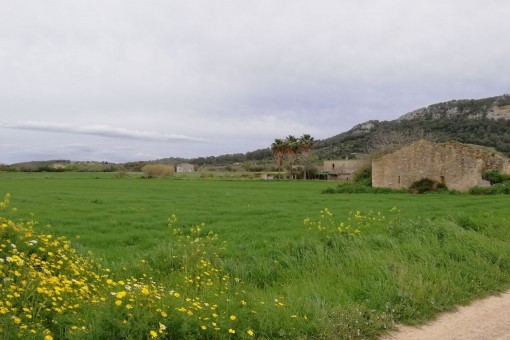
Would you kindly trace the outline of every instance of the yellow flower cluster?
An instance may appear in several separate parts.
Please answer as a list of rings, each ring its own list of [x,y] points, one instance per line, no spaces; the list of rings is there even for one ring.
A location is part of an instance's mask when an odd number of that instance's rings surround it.
[[[360,211],[356,211],[356,213],[350,212],[346,222],[339,222],[335,221],[333,214],[327,207],[320,211],[320,217],[317,221],[310,218],[304,218],[304,225],[308,227],[309,230],[318,232],[327,236],[328,237],[338,235],[353,237],[360,235],[360,229],[363,225],[363,221],[367,219],[367,216],[362,215]]]
[[[359,236],[361,232],[361,229],[370,227],[373,224],[383,222],[392,224],[393,220],[387,221],[386,216],[385,216],[379,212],[370,211],[364,215],[361,211],[349,212],[346,221],[336,221],[332,212],[327,208],[322,209],[320,212],[320,217],[316,220],[309,218],[304,218],[304,225],[309,227],[307,228],[312,231],[317,231],[328,238],[331,238],[340,235],[346,237],[352,237]],[[392,214],[400,212],[394,206],[389,212]]]
[[[86,320],[84,311],[110,305],[115,309],[125,304],[126,310],[142,306],[146,309],[156,306],[156,301],[161,298],[162,290],[153,283],[145,284],[135,278],[123,281],[114,281],[108,269],[102,269],[92,260],[82,258],[65,238],[33,232],[34,222],[15,222],[0,215],[0,337],[12,336],[51,339],[56,333],[68,337],[75,337],[80,334],[84,335],[89,332],[90,320]],[[10,195],[6,195],[0,206],[3,209],[7,208]],[[126,312],[126,324],[133,315]]]
[[[191,318],[200,325],[199,329],[207,334],[214,332],[210,336],[215,337],[219,334],[236,334],[237,315],[229,314],[228,306],[232,304],[232,298],[241,299],[236,305],[241,308],[247,308],[245,292],[242,288],[243,282],[238,278],[232,278],[220,270],[216,264],[220,262],[220,254],[226,247],[226,242],[220,242],[217,234],[210,232],[204,234],[203,229],[206,225],[203,224],[186,229],[173,229],[174,243],[176,253],[173,257],[174,261],[178,261],[182,282],[178,287],[186,296],[176,296],[179,305],[176,309],[181,315]],[[169,227],[173,226],[177,219],[173,214],[169,221]],[[251,328],[247,330],[247,336],[254,336],[255,332]]]
[[[174,245],[176,252],[173,257],[178,263],[182,281],[178,288],[183,294],[176,297],[180,306],[176,308],[180,315],[198,323],[203,337],[220,338],[227,334],[232,335],[253,337],[257,334],[250,324],[250,320],[255,319],[260,314],[263,319],[265,313],[272,314],[277,310],[279,315],[287,313],[292,320],[296,315],[286,312],[288,307],[283,296],[275,297],[273,303],[264,301],[248,296],[244,282],[240,278],[232,277],[221,269],[221,254],[226,248],[226,243],[220,241],[217,234],[210,232],[204,233],[205,224],[185,229],[181,228],[173,229]],[[176,219],[174,214],[169,220],[169,227],[173,227]],[[307,320],[306,316],[302,319]]]
[[[75,324],[71,325],[72,330],[86,331],[86,327],[78,312],[84,301],[98,300],[98,287],[90,284],[100,279],[99,275],[91,268],[91,264],[78,257],[67,241],[62,238],[54,238],[50,235],[38,235],[32,231],[32,227],[15,223],[2,217],[0,233],[0,314],[5,328],[0,331],[15,331],[18,336],[26,336],[36,334],[48,334],[47,324],[53,320],[55,315],[62,314],[73,315]]]

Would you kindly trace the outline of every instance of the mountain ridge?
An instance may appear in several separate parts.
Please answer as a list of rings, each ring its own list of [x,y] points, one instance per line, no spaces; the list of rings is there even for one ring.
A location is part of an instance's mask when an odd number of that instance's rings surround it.
[[[497,119],[501,118],[506,119],[510,119],[510,94],[506,94],[494,97],[490,97],[477,100],[472,99],[454,100],[430,105],[426,107],[420,108],[400,116],[397,120],[407,120],[424,118],[430,116],[434,119],[442,118],[446,115],[447,116],[466,115],[473,118],[480,118],[485,117],[491,119]]]
[[[498,96],[479,99],[454,100],[430,105],[407,113],[394,120],[386,121],[370,120],[357,125],[345,132],[317,142],[315,151],[321,159],[347,158],[355,157],[355,154],[368,152],[370,143],[375,134],[402,133],[411,133],[416,130],[438,142],[453,140],[460,142],[492,147],[510,157],[510,93]]]

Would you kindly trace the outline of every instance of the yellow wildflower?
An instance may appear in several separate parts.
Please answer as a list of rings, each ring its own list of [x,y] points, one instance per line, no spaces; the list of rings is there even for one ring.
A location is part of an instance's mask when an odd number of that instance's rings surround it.
[[[236,316],[232,315],[230,316],[230,320],[235,321],[236,320]]]
[[[248,331],[247,329],[247,334],[251,337],[255,336],[254,335],[254,331],[250,329]]]
[[[152,330],[150,332],[150,337],[153,339],[157,337],[158,335],[156,331]]]
[[[229,329],[228,331],[230,334],[234,334],[237,332],[233,329]]]

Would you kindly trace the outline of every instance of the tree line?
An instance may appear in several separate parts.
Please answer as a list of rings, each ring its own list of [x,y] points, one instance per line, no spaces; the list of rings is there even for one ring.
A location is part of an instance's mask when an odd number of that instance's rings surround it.
[[[309,157],[315,142],[314,138],[308,134],[305,134],[298,138],[292,135],[287,136],[285,139],[276,138],[271,145],[271,149],[278,168],[279,173],[281,173],[284,159],[287,159],[288,163],[288,176],[292,178],[292,169],[298,156],[301,156],[303,167],[303,178],[307,180],[307,166]]]

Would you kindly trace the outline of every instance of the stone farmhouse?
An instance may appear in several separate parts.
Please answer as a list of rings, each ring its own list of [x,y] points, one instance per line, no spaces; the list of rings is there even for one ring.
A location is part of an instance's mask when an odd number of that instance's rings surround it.
[[[490,149],[483,147],[452,142],[437,144],[424,140],[420,140],[392,153],[381,156],[372,160],[372,187],[399,188],[408,188],[415,182],[425,178],[429,178],[445,185],[450,189],[461,191],[466,191],[475,186],[487,186],[491,183],[481,178],[484,171],[495,170],[510,174],[510,167],[508,158]]]
[[[356,159],[354,160],[332,160],[324,161],[323,168],[323,172],[319,173],[328,179],[332,179],[351,180],[355,172],[368,161],[364,159]]]
[[[176,166],[176,172],[181,173],[190,172],[194,172],[195,170],[194,165],[189,163],[181,163]]]

